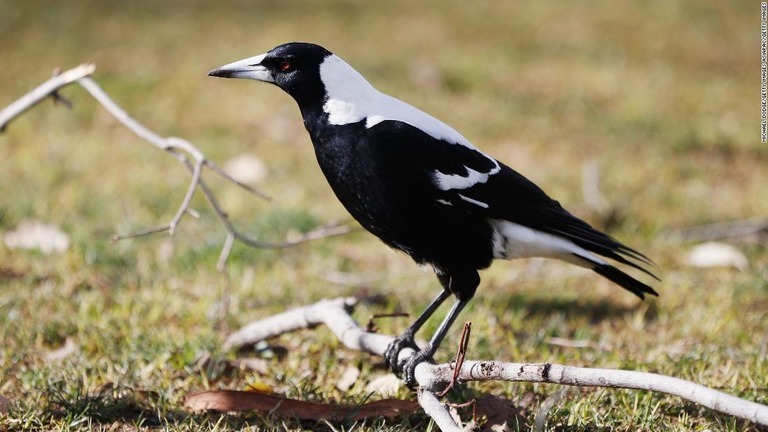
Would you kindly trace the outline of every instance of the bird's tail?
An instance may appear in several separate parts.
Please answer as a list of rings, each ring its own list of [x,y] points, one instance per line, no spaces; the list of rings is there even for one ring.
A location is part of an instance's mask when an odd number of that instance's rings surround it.
[[[623,271],[592,254],[599,255],[636,269],[658,281],[661,279],[656,275],[658,267],[648,257],[638,251],[623,244],[614,238],[594,228],[587,223],[567,212],[558,205],[556,213],[561,223],[557,229],[548,228],[549,232],[566,238],[587,253],[574,252],[584,266],[590,268],[597,273],[631,292],[643,300],[646,294],[658,296],[657,292],[647,284],[636,279]]]
[[[641,253],[620,243],[611,237],[592,228],[591,239],[577,238],[570,238],[577,245],[589,253],[573,253],[583,261],[583,265],[631,292],[640,298],[645,300],[645,294],[658,296],[657,292],[650,286],[607,262],[591,254],[593,253],[600,255],[639,270],[654,279],[660,281],[659,277],[655,274],[656,266],[651,260]]]
[[[642,299],[645,299],[645,294],[648,294],[658,296],[658,293],[648,285],[638,280],[617,268],[609,264],[603,263],[595,263],[592,270],[615,283],[626,289]],[[652,277],[658,279],[655,275],[651,274]]]

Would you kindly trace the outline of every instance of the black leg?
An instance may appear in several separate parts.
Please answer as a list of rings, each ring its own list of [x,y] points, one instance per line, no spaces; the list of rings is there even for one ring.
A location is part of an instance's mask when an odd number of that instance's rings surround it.
[[[424,361],[431,359],[459,314],[473,296],[480,281],[478,273],[474,270],[469,271],[446,273],[436,272],[439,279],[444,289],[429,305],[422,315],[401,335],[396,338],[388,347],[385,353],[385,359],[389,368],[398,375],[402,372],[404,380],[409,387],[413,387],[416,383],[414,373],[416,365]],[[458,298],[438,328],[427,346],[422,351],[415,345],[414,338],[415,334],[442,303],[448,298],[452,293]],[[406,346],[412,348],[416,351],[405,363],[401,368],[397,361],[400,350]]]
[[[417,318],[415,322],[393,341],[388,346],[384,354],[385,362],[388,368],[399,375],[402,370],[398,362],[398,357],[401,350],[407,347],[414,349],[415,351],[419,351],[418,347],[415,343],[414,338],[415,334],[431,316],[435,311],[451,294],[448,290],[443,290],[427,307],[423,313]]]
[[[423,350],[419,350],[407,360],[402,369],[403,379],[409,387],[413,387],[416,383],[415,378],[415,368],[420,362],[431,360],[448,331],[451,326],[461,311],[471,299],[457,299],[454,303],[445,319],[441,323],[438,329],[428,344]]]

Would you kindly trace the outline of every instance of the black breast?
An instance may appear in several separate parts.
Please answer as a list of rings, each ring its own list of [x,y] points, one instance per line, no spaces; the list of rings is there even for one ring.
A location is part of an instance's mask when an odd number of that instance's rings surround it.
[[[373,133],[362,122],[340,126],[330,125],[310,131],[319,164],[336,196],[353,217],[365,228],[391,247],[404,251],[419,263],[428,263],[442,269],[479,269],[489,266],[493,256],[491,242],[492,231],[486,219],[438,202],[432,178],[432,171],[424,166],[428,155],[420,151],[418,143],[409,143],[409,137],[401,134],[390,135]]]

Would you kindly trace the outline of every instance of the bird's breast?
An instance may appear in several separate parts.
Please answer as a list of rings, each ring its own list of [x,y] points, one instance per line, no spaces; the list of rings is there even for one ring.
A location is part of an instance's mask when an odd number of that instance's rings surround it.
[[[418,262],[453,267],[464,265],[473,269],[486,267],[492,258],[492,232],[486,219],[473,216],[454,207],[439,203],[434,196],[434,186],[431,171],[418,169],[404,162],[404,155],[393,152],[393,147],[369,138],[366,132],[365,123],[339,126],[314,133],[310,131],[319,165],[333,191],[346,210],[365,228],[390,246],[405,252]]]

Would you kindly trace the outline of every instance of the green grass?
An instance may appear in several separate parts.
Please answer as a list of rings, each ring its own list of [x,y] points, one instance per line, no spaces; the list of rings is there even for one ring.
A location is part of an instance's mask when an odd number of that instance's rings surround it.
[[[734,242],[750,259],[748,269],[695,269],[684,263],[690,244],[677,243],[668,233],[675,227],[767,215],[768,147],[759,142],[759,8],[757,3],[645,2],[471,2],[447,1],[372,3],[341,1],[245,2],[164,1],[144,4],[85,1],[67,2],[10,0],[0,3],[0,105],[4,106],[47,78],[55,67],[67,68],[88,61],[97,63],[96,81],[136,118],[161,134],[187,137],[217,163],[246,152],[257,155],[269,165],[269,176],[258,186],[274,198],[272,204],[258,200],[219,180],[210,181],[237,226],[266,239],[280,240],[288,232],[347,217],[322,178],[293,101],[271,86],[206,78],[206,71],[289,40],[315,40],[343,56],[382,90],[413,103],[456,127],[476,144],[527,175],[574,212],[651,256],[663,271],[659,297],[642,304],[604,280],[558,263],[534,261],[497,263],[485,273],[477,298],[460,319],[474,322],[469,357],[644,370],[692,380],[753,401],[768,403],[768,256],[765,236]],[[363,322],[370,314],[400,308],[416,314],[434,294],[438,286],[432,275],[363,232],[275,252],[236,245],[226,274],[214,270],[224,235],[200,196],[192,204],[202,218],[185,221],[176,234],[110,243],[109,236],[167,223],[182,199],[189,176],[177,163],[120,127],[78,87],[62,91],[76,106],[70,111],[47,102],[15,121],[0,138],[0,231],[12,230],[23,219],[40,219],[59,226],[71,236],[72,248],[60,255],[0,248],[0,394],[11,401],[10,413],[0,415],[0,429],[73,430],[132,430],[150,428],[177,430],[435,430],[423,413],[346,425],[309,422],[266,415],[192,414],[182,408],[187,392],[219,388],[238,389],[259,381],[291,397],[334,402],[365,399],[365,383],[385,370],[380,359],[342,349],[323,327],[270,340],[288,354],[272,361],[270,375],[225,366],[237,355],[219,350],[230,328],[321,298],[367,292],[384,294],[384,304],[366,304],[354,315]],[[664,395],[608,389],[571,389],[549,417],[551,430],[758,430],[755,426]],[[492,392],[523,406],[531,422],[540,403],[559,388],[551,385],[485,383],[463,386],[450,397],[458,402]],[[601,187],[615,214],[602,219],[581,202],[581,166],[592,160],[600,167]],[[334,388],[342,363],[355,363],[363,372],[347,395]],[[604,348],[564,348],[547,343],[548,336],[590,341]],[[63,346],[67,339],[78,345],[75,353],[59,361],[46,360],[46,354]],[[332,272],[346,272],[366,282],[340,286],[326,280]],[[458,338],[458,325],[440,351],[438,361],[451,358]],[[403,330],[407,319],[380,322],[383,332]],[[207,350],[214,359],[202,368],[197,360]]]

